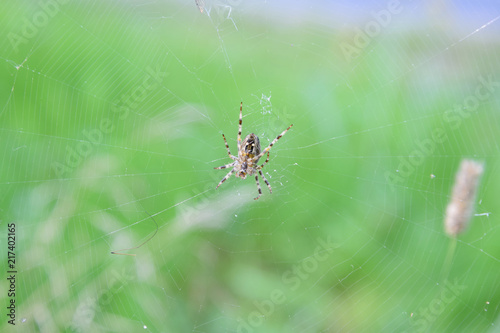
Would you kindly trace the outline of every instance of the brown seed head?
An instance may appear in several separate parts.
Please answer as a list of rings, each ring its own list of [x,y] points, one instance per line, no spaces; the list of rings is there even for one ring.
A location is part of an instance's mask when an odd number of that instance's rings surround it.
[[[474,209],[474,203],[480,179],[484,169],[483,164],[472,160],[463,160],[461,163],[460,168],[456,175],[455,183],[453,189],[451,200],[447,207],[445,221],[445,229],[448,235],[455,237],[466,229],[468,225]]]

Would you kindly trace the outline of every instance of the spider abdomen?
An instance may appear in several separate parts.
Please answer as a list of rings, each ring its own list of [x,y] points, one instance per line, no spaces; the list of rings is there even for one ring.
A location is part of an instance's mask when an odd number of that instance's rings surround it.
[[[259,138],[253,133],[252,133],[248,135],[247,136],[242,143],[242,147],[244,147],[244,151],[246,155],[250,158],[253,158],[261,153],[261,150]]]

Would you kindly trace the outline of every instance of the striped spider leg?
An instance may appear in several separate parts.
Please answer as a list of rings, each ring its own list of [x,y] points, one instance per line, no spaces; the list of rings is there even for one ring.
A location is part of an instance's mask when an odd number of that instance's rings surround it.
[[[232,168],[230,172],[220,181],[216,188],[216,189],[232,175],[235,174],[236,177],[245,179],[247,175],[255,174],[255,178],[259,195],[254,200],[259,199],[262,193],[258,177],[259,174],[268,187],[271,194],[273,192],[270,184],[263,174],[262,169],[269,161],[269,151],[272,147],[293,125],[291,125],[279,135],[263,150],[261,150],[260,141],[258,137],[253,133],[246,136],[244,140],[241,139],[242,127],[242,101],[240,107],[239,128],[237,140],[238,148],[238,156],[236,157],[231,154],[227,141],[223,133],[222,134],[229,157],[235,162],[214,168],[215,169],[221,169]],[[267,152],[267,157],[264,163],[258,166],[259,159],[266,154]]]

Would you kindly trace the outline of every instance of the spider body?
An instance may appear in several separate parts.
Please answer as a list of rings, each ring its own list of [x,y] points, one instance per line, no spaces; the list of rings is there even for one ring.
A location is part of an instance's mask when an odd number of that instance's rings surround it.
[[[240,107],[239,129],[238,136],[238,156],[236,157],[231,154],[227,141],[223,133],[222,134],[229,157],[234,161],[229,164],[214,168],[215,169],[233,168],[219,183],[216,188],[216,189],[234,173],[236,177],[244,179],[249,175],[255,174],[255,177],[259,195],[253,199],[258,200],[262,194],[262,191],[259,182],[258,175],[260,175],[268,187],[271,194],[273,192],[270,184],[262,172],[262,168],[269,162],[269,151],[272,147],[293,125],[291,125],[279,135],[263,150],[261,150],[260,141],[258,137],[254,133],[248,134],[242,142],[241,138],[242,124],[242,101]],[[259,159],[266,154],[267,152],[267,159],[262,165],[258,165]]]
[[[245,179],[247,175],[251,175],[258,170],[253,165],[258,163],[258,159],[254,160],[256,156],[260,154],[261,150],[259,138],[253,133],[250,133],[243,141],[242,148],[243,146],[244,150],[238,157],[238,160],[241,166],[239,171],[235,173],[237,177]]]

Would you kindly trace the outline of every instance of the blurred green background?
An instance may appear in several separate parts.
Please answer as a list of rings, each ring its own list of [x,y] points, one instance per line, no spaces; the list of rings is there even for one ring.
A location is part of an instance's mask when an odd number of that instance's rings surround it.
[[[382,2],[378,3],[212,0],[196,1],[42,1],[6,2],[0,15],[1,43],[0,54],[1,226],[2,262],[7,264],[7,223],[16,225],[16,327],[8,323],[7,267],[0,282],[3,313],[0,330],[30,332],[392,332],[498,332],[500,323],[500,232],[499,227],[500,97],[500,4],[493,2]],[[212,169],[229,161],[220,133],[224,133],[235,155],[239,105],[243,101],[243,135],[254,132],[265,146],[292,123],[294,127],[271,149],[271,159],[264,171],[274,190],[271,195],[261,179],[263,195],[258,201],[255,180],[231,178],[215,191],[226,170]],[[486,163],[469,228],[454,241],[444,233],[443,221],[458,165],[466,157]],[[138,246],[154,235],[157,222],[158,233],[142,247],[123,252],[137,256],[111,255],[111,251]]]

